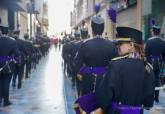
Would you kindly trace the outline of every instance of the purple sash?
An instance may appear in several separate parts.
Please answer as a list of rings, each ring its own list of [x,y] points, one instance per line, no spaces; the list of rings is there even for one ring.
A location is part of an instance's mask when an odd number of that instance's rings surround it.
[[[82,112],[86,112],[84,113],[89,114],[98,108],[99,108],[98,103],[97,105],[96,93],[89,93],[89,94],[82,96],[75,101],[74,105],[75,105],[74,109],[75,109],[76,114],[81,114]],[[79,74],[92,74],[100,76],[104,75],[106,72],[106,67],[89,67],[85,66],[83,67],[79,70]]]
[[[90,93],[88,94],[83,96],[77,99],[75,103],[73,103],[77,105],[77,107],[75,107],[76,114],[81,114],[81,110],[82,111],[86,112],[86,114],[89,114],[98,108],[99,108],[98,103],[97,105],[96,93]]]
[[[81,69],[79,71],[80,74],[91,74],[92,73],[93,74],[102,75],[106,73],[106,67],[91,67],[83,66],[85,67],[81,67]]]
[[[152,61],[162,61],[162,56],[160,55],[151,55],[150,58]]]
[[[142,107],[138,106],[131,106],[122,104],[114,103],[113,102],[112,107],[114,111],[119,111],[119,114],[141,114],[142,112]]]

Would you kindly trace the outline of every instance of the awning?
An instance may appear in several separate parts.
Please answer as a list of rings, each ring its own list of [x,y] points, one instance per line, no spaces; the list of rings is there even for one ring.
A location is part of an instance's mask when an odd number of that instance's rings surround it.
[[[27,9],[26,4],[22,3],[24,2],[18,1],[13,0],[9,2],[9,6],[12,7],[13,10],[20,11],[27,11]]]
[[[27,10],[26,5],[21,2],[17,1],[15,4],[15,10],[20,11],[26,11]]]

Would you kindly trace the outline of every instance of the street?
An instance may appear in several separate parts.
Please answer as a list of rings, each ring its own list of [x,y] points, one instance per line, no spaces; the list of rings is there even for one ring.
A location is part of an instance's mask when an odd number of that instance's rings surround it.
[[[5,108],[0,107],[0,114],[74,114],[73,105],[73,103],[76,97],[76,92],[72,89],[71,85],[71,81],[65,76],[63,76],[62,67],[62,63],[61,52],[57,49],[56,51],[54,47],[53,46],[50,50],[49,54],[44,58],[42,58],[42,59],[36,69],[37,70],[33,70],[31,77],[27,80],[24,80],[23,87],[23,88],[19,90],[15,90],[17,89],[11,87],[10,93],[10,97],[13,104],[13,105],[10,106]],[[155,104],[154,108],[150,111],[146,111],[146,109],[144,114],[165,114],[165,92],[161,91],[160,96],[160,102],[159,104]]]
[[[20,90],[16,90],[11,87],[11,91],[10,95],[13,105],[10,106],[0,110],[0,114],[66,114],[65,109],[65,105],[63,91],[63,79],[61,63],[61,57],[59,52],[54,53],[56,52],[55,51],[53,47],[50,52],[46,57],[41,60],[39,65],[38,65],[36,70],[32,72],[31,78],[30,78],[23,83],[23,88]]]

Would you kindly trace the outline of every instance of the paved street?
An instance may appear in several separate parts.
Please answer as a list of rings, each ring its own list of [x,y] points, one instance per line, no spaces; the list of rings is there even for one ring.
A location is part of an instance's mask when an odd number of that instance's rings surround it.
[[[53,48],[51,48],[50,53],[46,57],[41,60],[36,70],[32,72],[31,78],[28,78],[30,79],[24,81],[23,88],[19,90],[15,89],[16,88],[11,88],[11,100],[13,103],[13,105],[9,107],[4,108],[0,107],[0,114],[74,114],[73,108],[72,108],[76,95],[75,91],[71,88],[71,83],[69,79],[65,76],[63,76],[62,69],[62,64],[61,52],[58,51],[58,49],[56,50]],[[161,92],[161,97],[160,102],[159,104],[155,104],[155,107],[150,111],[145,111],[145,114],[165,114],[165,92]]]
[[[11,89],[11,100],[13,103],[13,105],[9,107],[2,109],[1,108],[0,114],[66,114],[65,107],[64,97],[63,92],[63,76],[62,74],[60,53],[59,52],[55,53],[54,47],[50,52],[48,56],[42,59],[37,67],[36,71],[33,71],[31,78],[25,81],[21,90],[16,90],[12,88]]]

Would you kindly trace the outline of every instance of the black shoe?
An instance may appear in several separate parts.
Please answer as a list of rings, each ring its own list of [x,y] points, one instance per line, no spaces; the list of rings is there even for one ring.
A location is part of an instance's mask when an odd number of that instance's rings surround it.
[[[12,87],[16,87],[16,85],[14,84],[12,84]]]
[[[157,98],[155,98],[155,102],[158,103],[159,103],[159,99]]]
[[[17,88],[20,89],[21,89],[22,86],[20,85],[19,84]]]
[[[4,102],[4,105],[2,106],[6,107],[12,105],[12,104],[9,100],[8,102]]]

